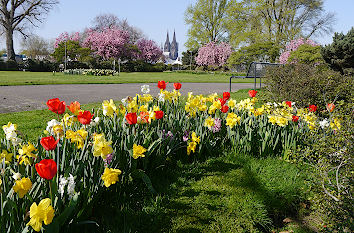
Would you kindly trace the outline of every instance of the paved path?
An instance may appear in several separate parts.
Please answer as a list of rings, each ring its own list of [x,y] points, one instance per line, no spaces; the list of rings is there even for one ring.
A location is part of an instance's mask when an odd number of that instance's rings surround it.
[[[65,85],[53,85],[21,86],[0,86],[0,113],[16,112],[40,109],[46,108],[46,101],[49,99],[58,97],[60,100],[64,100],[68,105],[73,101],[78,101],[82,104],[97,102],[102,102],[103,100],[110,99],[119,100],[127,96],[133,96],[137,93],[140,93],[140,88],[142,84],[133,83],[131,84],[95,84]],[[221,93],[228,90],[228,83],[183,83],[181,91],[183,95],[191,91],[195,94],[207,94],[216,92]],[[248,83],[233,83],[233,91],[246,88],[252,88],[254,84]],[[155,83],[150,83],[151,94],[156,95],[159,91]],[[168,83],[167,90],[171,90],[174,86]]]

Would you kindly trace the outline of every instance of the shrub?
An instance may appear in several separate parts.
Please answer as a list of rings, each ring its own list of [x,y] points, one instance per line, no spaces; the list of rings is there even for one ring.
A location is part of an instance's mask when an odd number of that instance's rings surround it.
[[[298,107],[305,107],[311,104],[324,107],[327,103],[342,100],[346,102],[350,102],[353,94],[351,87],[353,86],[353,79],[342,75],[336,72],[330,70],[303,64],[294,64],[292,65],[287,65],[280,67],[275,67],[269,68],[265,78],[266,88],[265,95],[267,100],[276,101],[283,101],[290,100],[295,101]]]
[[[14,61],[4,61],[0,60],[0,70],[7,71],[15,71],[19,70],[19,68],[18,64]]]
[[[25,69],[32,72],[49,72],[57,70],[58,65],[47,60],[41,61],[29,59],[25,61],[23,65],[22,64],[23,69]]]
[[[305,145],[298,148],[293,154],[293,158],[297,163],[304,164],[310,164],[311,169],[310,172],[314,175],[315,179],[309,180],[309,186],[312,190],[312,196],[311,200],[313,213],[322,219],[322,223],[318,228],[324,230],[324,227],[329,232],[353,232],[354,228],[354,214],[353,198],[354,188],[353,184],[354,176],[353,170],[354,166],[353,160],[354,148],[354,140],[353,109],[353,101],[348,104],[337,104],[333,112],[329,114],[328,123],[322,123],[322,127],[315,131],[305,134],[307,138]],[[336,119],[340,121],[339,125],[333,126]],[[330,128],[334,127],[335,131]]]
[[[343,33],[335,33],[333,39],[333,43],[326,46],[322,48],[321,52],[325,61],[329,64],[332,69],[339,71],[343,74],[345,73],[350,74],[354,74],[354,26],[345,36]]]
[[[318,65],[324,63],[324,58],[323,60],[320,50],[321,52],[321,47],[319,46],[314,46],[307,44],[303,44],[298,47],[297,50],[291,52],[289,57],[288,60],[289,63],[293,63],[312,64]]]

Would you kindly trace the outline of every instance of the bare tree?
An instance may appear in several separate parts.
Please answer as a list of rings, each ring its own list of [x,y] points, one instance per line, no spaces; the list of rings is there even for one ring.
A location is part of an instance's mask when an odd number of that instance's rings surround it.
[[[25,30],[30,26],[36,26],[37,23],[43,22],[44,16],[60,1],[56,0],[0,0],[0,25],[1,25],[6,38],[6,45],[8,60],[12,60],[15,61],[15,56],[13,40],[13,35],[16,30],[26,37],[27,35]]]
[[[31,35],[23,40],[21,43],[21,45],[23,50],[22,54],[23,53],[27,56],[32,59],[42,59],[42,58],[47,56],[50,54],[49,49],[49,44],[46,40],[41,37],[37,35]]]
[[[112,14],[101,14],[96,16],[92,22],[93,24],[93,30],[100,31],[101,31],[108,28],[117,28],[121,30],[128,31],[130,35],[130,41],[134,43],[138,40],[144,37],[142,30],[129,24],[127,19],[119,19],[116,15]]]

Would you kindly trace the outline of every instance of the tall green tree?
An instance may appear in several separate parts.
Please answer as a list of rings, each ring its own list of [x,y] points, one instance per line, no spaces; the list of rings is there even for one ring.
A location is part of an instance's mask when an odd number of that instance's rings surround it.
[[[333,39],[333,43],[326,46],[322,48],[321,52],[325,61],[329,64],[331,68],[342,73],[354,74],[354,27],[352,27],[350,31],[346,34],[340,33],[335,33]]]
[[[331,32],[334,19],[334,15],[330,13],[326,13],[323,7],[323,0],[240,0],[231,0],[227,13],[226,24],[231,44],[236,46],[243,42],[248,43],[253,43],[260,40],[273,42],[277,45],[283,46],[288,42],[300,36],[307,38],[318,35],[326,34]]]
[[[226,13],[228,6],[229,0],[198,0],[195,5],[190,5],[187,9],[185,13],[185,20],[186,24],[190,25],[188,32],[188,39],[185,46],[189,49],[194,49],[199,47],[209,42],[218,41],[224,41],[227,32],[225,22],[226,17]]]

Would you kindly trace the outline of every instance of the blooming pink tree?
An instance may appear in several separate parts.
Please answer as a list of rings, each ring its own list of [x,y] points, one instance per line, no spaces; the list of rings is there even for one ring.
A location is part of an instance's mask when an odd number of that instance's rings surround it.
[[[288,60],[290,56],[292,51],[296,51],[301,45],[306,44],[310,45],[314,47],[319,46],[319,45],[310,39],[299,38],[299,39],[292,40],[286,47],[285,51],[281,54],[279,58],[279,62],[282,64],[284,64],[288,63]]]
[[[148,62],[153,63],[157,61],[162,55],[162,51],[157,45],[154,41],[146,39],[139,39],[136,44],[138,49],[139,49],[139,52],[136,53],[136,58]]]
[[[62,33],[57,37],[55,41],[54,48],[58,48],[60,43],[67,41],[79,41],[80,37],[80,33],[78,32],[72,33],[70,36],[68,32],[63,32],[65,33]]]
[[[227,60],[231,54],[232,50],[231,46],[227,43],[221,42],[223,43],[218,44],[214,42],[209,42],[209,43],[200,48],[198,52],[198,56],[196,58],[196,63],[201,66],[202,65],[218,66],[222,66],[226,64]]]
[[[94,51],[97,55],[102,57],[103,59],[116,58],[126,57],[129,53],[128,49],[129,45],[129,32],[113,28],[107,28],[106,30],[100,31],[89,30],[87,33],[87,36],[83,44],[84,46],[89,48]]]

